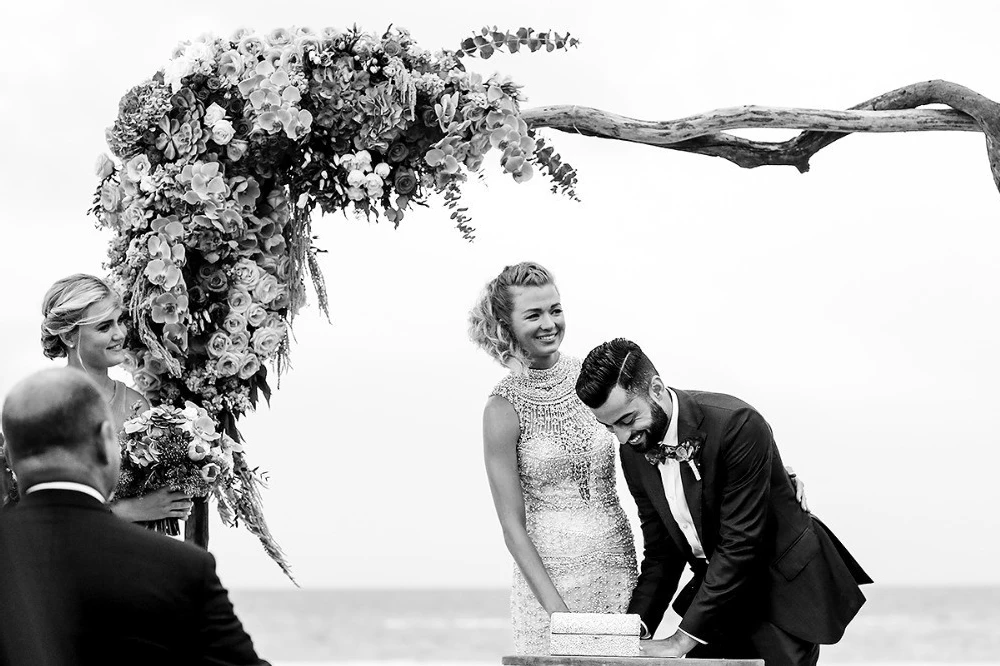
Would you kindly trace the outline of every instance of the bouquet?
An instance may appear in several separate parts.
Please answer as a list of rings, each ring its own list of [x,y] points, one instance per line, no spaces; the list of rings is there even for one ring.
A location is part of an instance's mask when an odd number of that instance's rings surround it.
[[[232,482],[234,465],[233,453],[241,450],[239,444],[227,435],[217,431],[215,422],[204,409],[188,401],[183,409],[163,405],[152,408],[126,422],[121,436],[122,456],[121,474],[115,494],[116,498],[138,497],[165,486],[182,491],[196,497],[203,497]],[[173,518],[146,522],[146,526],[159,532],[171,535],[179,534],[178,520]]]

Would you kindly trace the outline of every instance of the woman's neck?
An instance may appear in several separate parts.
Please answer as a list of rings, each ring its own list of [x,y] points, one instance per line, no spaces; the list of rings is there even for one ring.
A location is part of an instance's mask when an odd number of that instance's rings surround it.
[[[94,368],[84,365],[78,355],[74,356],[71,355],[68,359],[68,366],[82,371],[96,383],[104,392],[110,396],[114,390],[114,381],[109,377],[107,368]]]
[[[540,357],[533,357],[529,359],[529,368],[541,370],[548,369],[554,366],[558,361],[560,357],[560,353],[557,351],[552,354]]]

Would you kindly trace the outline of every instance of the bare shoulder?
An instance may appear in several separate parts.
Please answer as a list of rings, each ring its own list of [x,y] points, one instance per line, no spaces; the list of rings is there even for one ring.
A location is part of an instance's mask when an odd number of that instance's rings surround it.
[[[516,442],[520,435],[520,428],[518,416],[513,406],[505,397],[493,395],[488,398],[485,406],[483,419],[484,437],[487,441],[492,440],[499,442]]]
[[[126,395],[126,405],[131,406],[138,402],[140,406],[139,411],[141,412],[150,409],[150,404],[146,398],[137,391],[125,385]]]

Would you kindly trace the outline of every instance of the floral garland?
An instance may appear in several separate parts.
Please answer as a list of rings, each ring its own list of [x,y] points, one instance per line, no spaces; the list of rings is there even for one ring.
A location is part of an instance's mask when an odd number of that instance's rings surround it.
[[[189,401],[205,409],[229,437],[241,442],[235,420],[256,406],[259,394],[268,399],[267,365],[280,372],[287,364],[290,324],[305,300],[305,274],[310,273],[322,311],[328,315],[326,293],[311,236],[311,212],[353,211],[399,224],[408,209],[440,193],[462,233],[471,240],[470,220],[460,202],[462,183],[482,166],[487,151],[498,149],[502,168],[518,182],[530,179],[536,165],[554,181],[553,189],[575,198],[576,173],[519,118],[519,88],[507,78],[467,72],[461,60],[469,56],[489,57],[497,48],[564,49],[577,45],[573,38],[523,29],[511,34],[485,28],[456,51],[429,52],[419,47],[405,29],[391,28],[380,37],[354,29],[346,31],[278,28],[265,35],[240,30],[230,38],[207,37],[179,45],[164,68],[125,95],[106,140],[117,161],[102,154],[97,167],[100,182],[93,210],[101,226],[113,231],[106,267],[123,294],[132,325],[128,343],[134,382],[152,403],[182,407]],[[287,574],[287,565],[264,520],[260,495],[261,479],[237,450],[232,471],[215,493],[224,522],[234,526],[242,519]]]

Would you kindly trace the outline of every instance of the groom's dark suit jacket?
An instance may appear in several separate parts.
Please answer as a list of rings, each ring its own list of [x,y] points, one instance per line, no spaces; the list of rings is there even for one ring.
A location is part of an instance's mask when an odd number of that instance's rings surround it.
[[[685,496],[708,562],[695,559],[668,506],[658,465],[651,465],[644,456],[625,444],[620,449],[624,475],[639,510],[645,546],[638,584],[632,596],[629,613],[638,613],[653,633],[675,593],[685,565],[691,564],[696,576],[678,596],[673,608],[683,617],[679,628],[709,643],[747,634],[764,619],[808,643],[827,644],[837,642],[865,599],[858,586],[872,581],[830,531],[796,502],[794,485],[784,468],[770,428],[761,415],[743,401],[727,395],[673,389],[679,402],[678,443],[693,440],[704,442],[696,459],[701,478],[699,482],[686,462],[680,465]]]
[[[145,666],[164,664],[263,665],[241,624],[216,573],[214,559],[207,551],[148,531],[115,517],[105,505],[80,491],[44,490],[26,495],[16,508],[0,513],[0,579],[5,589],[0,592],[0,664],[141,664]]]

